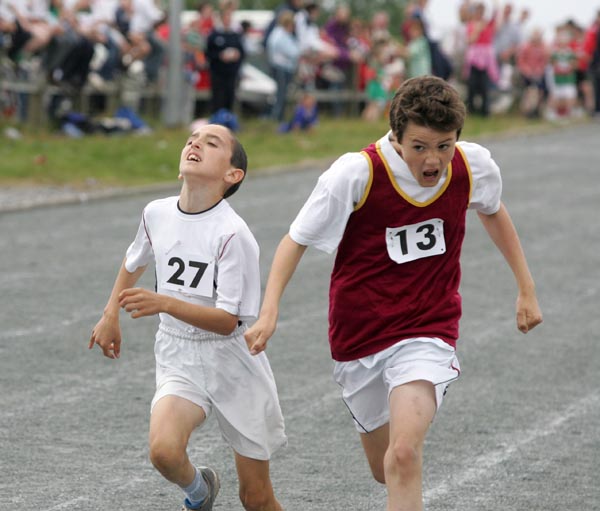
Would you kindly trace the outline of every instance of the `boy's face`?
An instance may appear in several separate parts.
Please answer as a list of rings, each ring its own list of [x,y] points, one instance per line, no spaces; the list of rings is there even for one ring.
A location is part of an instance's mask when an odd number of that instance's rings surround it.
[[[228,172],[234,170],[231,163],[232,151],[232,139],[228,129],[220,125],[208,124],[197,129],[188,138],[180,156],[180,178],[188,179],[193,178],[211,179],[221,182]]]
[[[409,122],[400,141],[392,143],[397,151],[406,163],[412,174],[420,186],[431,187],[437,185],[454,154],[457,137],[457,131],[441,132]]]

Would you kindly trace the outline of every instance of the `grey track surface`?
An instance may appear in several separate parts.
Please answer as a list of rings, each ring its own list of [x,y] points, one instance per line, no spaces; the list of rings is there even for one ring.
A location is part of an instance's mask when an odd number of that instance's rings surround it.
[[[585,125],[545,134],[486,142],[503,171],[505,201],[517,225],[533,271],[545,317],[544,324],[525,337],[516,330],[514,316],[515,287],[511,273],[472,213],[463,253],[464,313],[458,350],[464,374],[452,387],[431,429],[425,448],[424,491],[428,511],[467,511],[600,510],[600,439],[599,268],[600,150],[598,125]],[[143,205],[160,194],[154,193],[0,213],[1,272],[0,354],[0,510],[174,510],[180,507],[181,494],[154,471],[147,458],[147,422],[154,381],[153,344],[156,319],[131,320],[123,314],[123,358],[113,362],[86,348],[90,332],[101,313],[126,248],[134,236]],[[331,377],[331,365],[326,338],[327,285],[333,257],[309,249],[285,295],[278,332],[267,350],[277,379],[290,445],[275,455],[271,465],[276,494],[288,511],[384,510],[385,490],[371,479],[354,428]],[[263,283],[275,248],[323,169],[315,169],[249,179],[232,202],[253,229],[262,249]],[[194,461],[213,465],[222,475],[222,489],[214,509],[224,511],[241,511],[231,454],[212,419],[191,438],[190,455]],[[151,271],[141,283],[153,286]]]

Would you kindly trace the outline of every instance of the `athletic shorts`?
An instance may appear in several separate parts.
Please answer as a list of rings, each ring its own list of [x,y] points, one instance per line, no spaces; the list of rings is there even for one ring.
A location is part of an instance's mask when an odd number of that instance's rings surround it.
[[[453,348],[439,339],[429,338],[417,338],[402,341],[378,353],[349,362],[335,362],[334,371],[334,379],[342,388],[342,397],[352,416],[357,430],[362,433],[368,433],[389,422],[389,395],[395,387],[414,381],[423,380],[431,382],[435,387],[437,410],[440,407],[448,385],[460,376],[460,367]]]
[[[273,374],[265,352],[252,357],[243,336],[243,328],[238,328],[230,337],[210,333],[190,334],[161,324],[156,335],[155,349],[156,367],[156,389],[151,408],[164,396],[173,395],[184,398],[203,408],[207,417],[214,411],[224,440],[240,455],[253,459],[269,460],[274,452],[287,443],[283,419]]]
[[[561,85],[555,85],[553,89],[552,94],[555,99],[570,100],[576,99],[577,95],[577,90],[575,84],[565,84]]]

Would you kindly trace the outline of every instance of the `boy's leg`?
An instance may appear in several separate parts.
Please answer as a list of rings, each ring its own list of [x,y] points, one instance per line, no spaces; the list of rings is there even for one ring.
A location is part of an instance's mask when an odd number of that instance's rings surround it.
[[[239,493],[240,499],[246,511],[284,511],[279,503],[275,498],[270,477],[268,460],[258,460],[245,457],[235,452],[235,459],[239,482]]]
[[[385,485],[384,461],[384,457],[389,445],[389,422],[369,433],[361,433],[360,436],[363,448],[373,476],[376,481]]]
[[[383,463],[388,497],[387,511],[422,511],[422,450],[425,437],[436,411],[436,399],[434,386],[429,382],[420,380],[395,387],[390,394],[390,435],[389,446],[385,454]]]
[[[159,400],[154,406],[151,416],[149,437],[150,459],[159,472],[168,480],[182,487],[188,486],[193,482],[196,470],[189,460],[186,451],[191,432],[205,420],[206,416],[203,408],[186,399],[172,395],[167,395]]]

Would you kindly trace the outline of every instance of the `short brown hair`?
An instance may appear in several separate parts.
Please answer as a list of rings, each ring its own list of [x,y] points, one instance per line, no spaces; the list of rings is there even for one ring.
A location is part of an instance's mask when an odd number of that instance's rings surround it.
[[[464,103],[455,88],[443,79],[433,76],[421,76],[407,80],[400,85],[392,100],[390,110],[390,127],[395,137],[400,141],[409,122],[441,132],[457,131],[457,139],[463,127],[466,115],[466,109]]]

